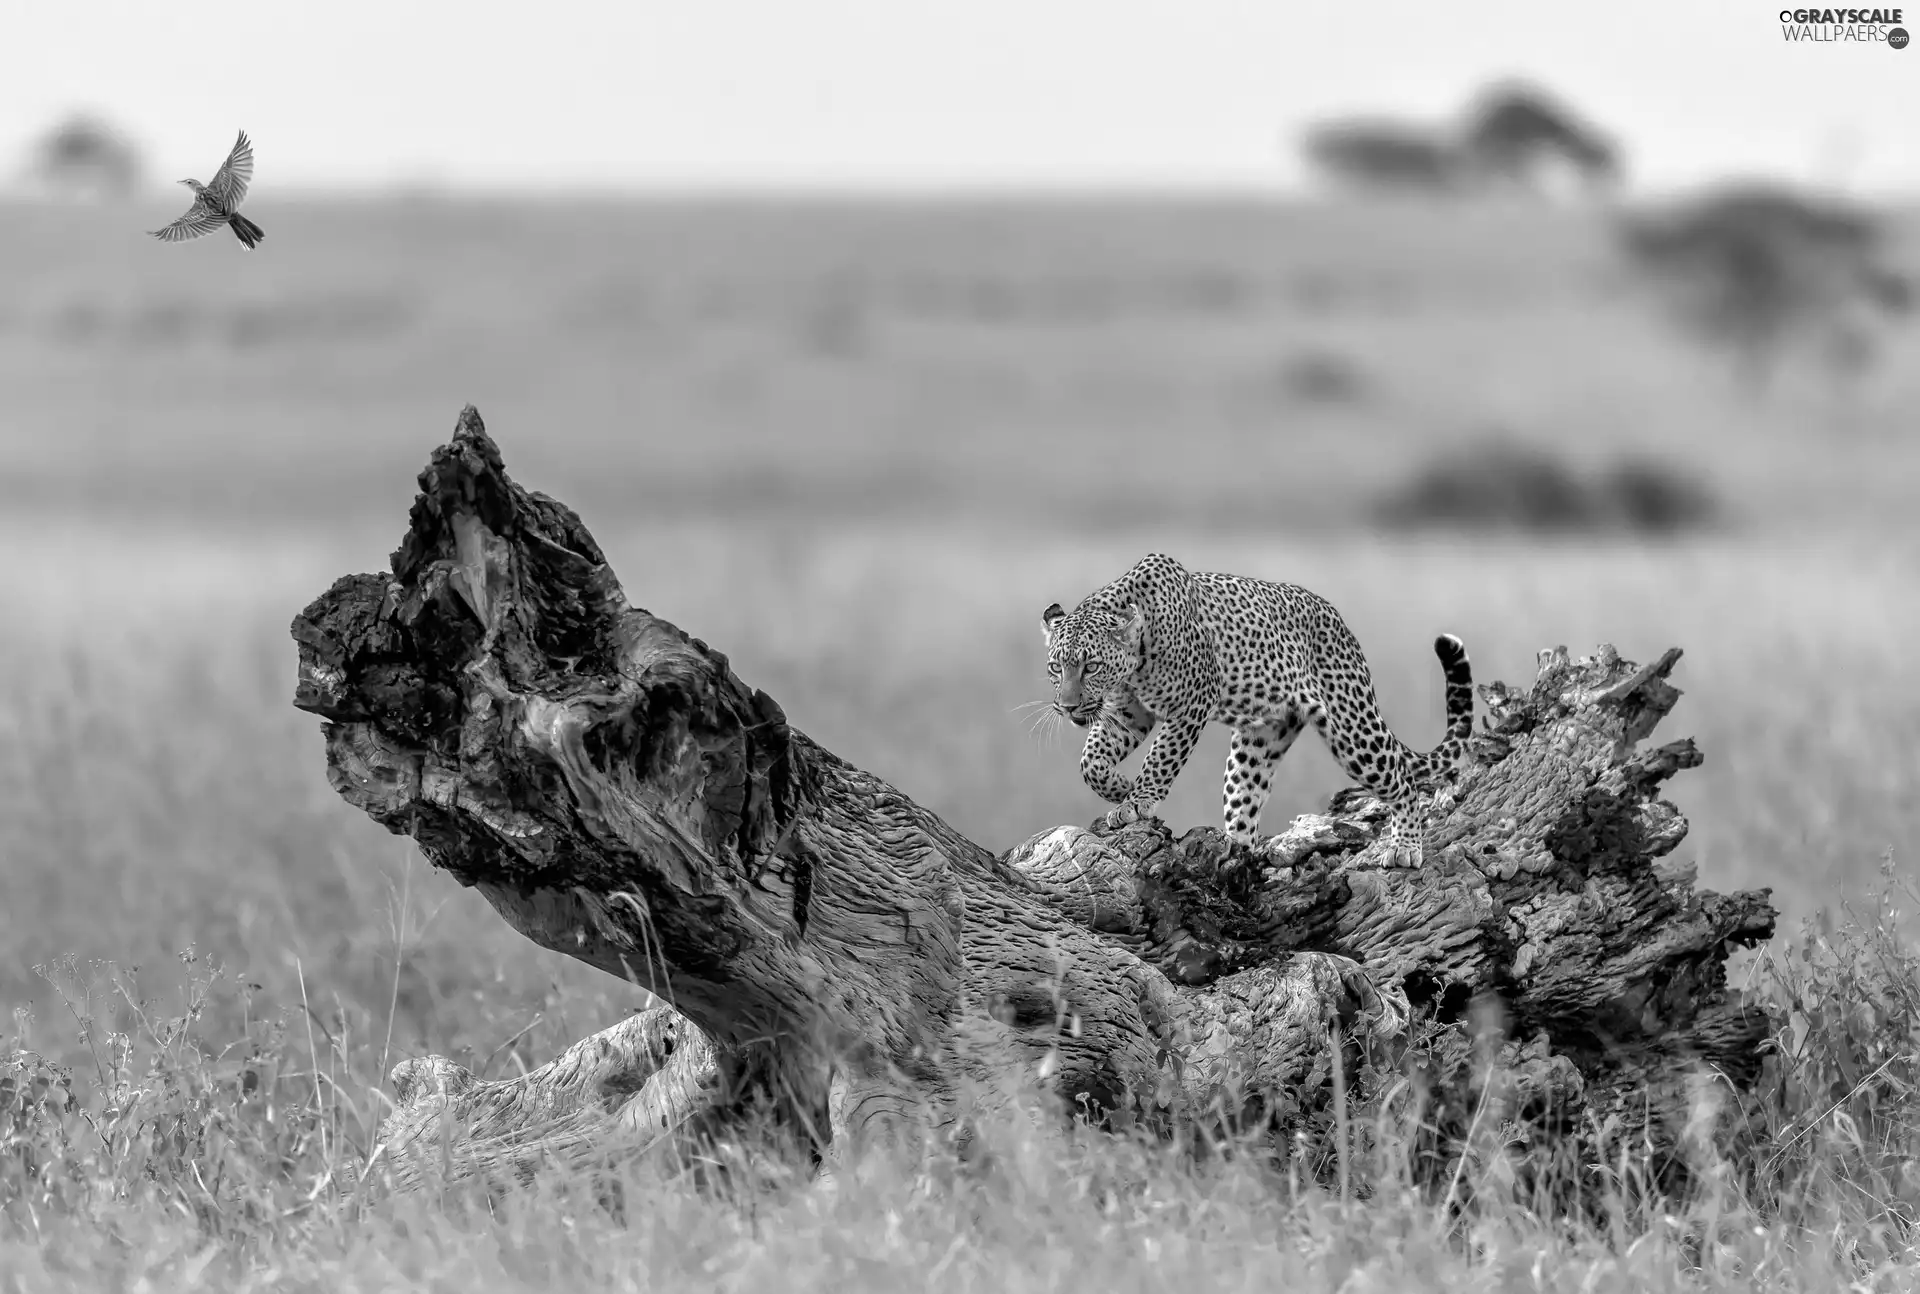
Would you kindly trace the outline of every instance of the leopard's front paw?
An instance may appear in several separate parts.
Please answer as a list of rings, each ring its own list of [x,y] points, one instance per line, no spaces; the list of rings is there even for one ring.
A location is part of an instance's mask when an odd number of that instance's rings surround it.
[[[1424,867],[1424,848],[1420,841],[1401,842],[1389,840],[1386,849],[1386,860],[1388,865],[1395,868],[1418,869]]]
[[[1121,804],[1106,812],[1098,822],[1108,831],[1117,831],[1127,826],[1144,821],[1158,821],[1151,813],[1143,812],[1130,801]]]
[[[1416,814],[1401,809],[1390,819],[1382,841],[1385,867],[1418,869],[1424,866],[1424,824]]]
[[[1424,849],[1422,833],[1415,829],[1404,829],[1386,831],[1382,844],[1385,866],[1395,868],[1418,869],[1424,866]]]

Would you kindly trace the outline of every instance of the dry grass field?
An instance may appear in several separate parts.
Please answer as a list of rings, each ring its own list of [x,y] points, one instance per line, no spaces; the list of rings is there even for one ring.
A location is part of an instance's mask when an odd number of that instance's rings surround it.
[[[403,531],[415,474],[466,402],[478,404],[516,477],[577,507],[638,602],[716,644],[803,729],[996,849],[1099,810],[1067,750],[1031,738],[1015,707],[1043,693],[1039,609],[1074,600],[1155,548],[1195,565],[1305,583],[1339,605],[1369,651],[1387,717],[1417,747],[1440,735],[1440,677],[1427,644],[1443,628],[1466,638],[1479,679],[1528,680],[1538,648],[1609,641],[1637,660],[1684,646],[1670,736],[1696,735],[1708,764],[1673,783],[1707,887],[1773,886],[1788,921],[1868,895],[1889,852],[1904,873],[1920,821],[1920,709],[1910,651],[1920,632],[1919,334],[1887,337],[1883,366],[1843,384],[1797,377],[1764,403],[1734,391],[1719,360],[1670,328],[1615,261],[1599,218],[1574,212],[1087,201],[989,205],[459,203],[423,198],[250,207],[269,239],[252,257],[220,239],[167,248],[143,236],[161,210],[0,208],[0,996],[4,1042],[72,1066],[85,1160],[116,1187],[76,1200],[9,1188],[0,1264],[18,1288],[1167,1288],[1837,1288],[1906,1288],[1894,1214],[1843,1182],[1824,1204],[1845,1242],[1755,1223],[1704,1255],[1656,1218],[1621,1218],[1617,1234],[1562,1235],[1516,1212],[1463,1243],[1413,1202],[1349,1206],[1236,1177],[1149,1170],[1125,1148],[1058,1147],[1016,1137],[1001,1177],[946,1192],[889,1171],[736,1209],[646,1179],[630,1226],[541,1197],[490,1219],[418,1202],[369,1218],[336,1201],[395,1059],[436,1050],[492,1075],[535,1064],[634,1005],[630,988],[536,948],[329,791],[316,721],[293,710],[290,617],[340,573],[380,568]],[[1585,464],[1638,450],[1706,481],[1727,511],[1718,530],[1669,538],[1384,532],[1366,519],[1424,460],[1493,432]],[[1225,734],[1210,733],[1163,811],[1177,829],[1213,819]],[[1344,779],[1311,740],[1289,757],[1269,818],[1315,809]],[[278,1124],[232,1089],[246,1045],[282,1057]],[[220,1111],[218,1150],[181,1151],[182,1110]],[[1138,1169],[1144,1186],[1103,1207],[1088,1180]],[[1297,377],[1315,362],[1353,375],[1332,395]],[[1920,995],[1890,942],[1887,990]]]

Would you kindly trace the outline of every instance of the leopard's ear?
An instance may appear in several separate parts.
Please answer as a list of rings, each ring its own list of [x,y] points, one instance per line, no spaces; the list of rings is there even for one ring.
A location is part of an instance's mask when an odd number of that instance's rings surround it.
[[[1137,650],[1144,634],[1145,622],[1144,609],[1136,602],[1129,602],[1121,613],[1118,635],[1122,644],[1130,651]]]
[[[1064,618],[1066,614],[1059,603],[1055,602],[1047,607],[1043,613],[1043,635],[1046,641],[1050,643],[1055,625],[1060,620]]]

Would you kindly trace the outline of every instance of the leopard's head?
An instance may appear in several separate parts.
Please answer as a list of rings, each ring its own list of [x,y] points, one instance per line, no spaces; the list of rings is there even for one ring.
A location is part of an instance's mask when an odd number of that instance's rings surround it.
[[[1122,614],[1099,607],[1084,607],[1069,615],[1056,602],[1043,611],[1043,628],[1048,649],[1047,670],[1055,691],[1054,710],[1079,727],[1089,725],[1109,699],[1127,693],[1138,670],[1145,615],[1137,604],[1129,604]]]

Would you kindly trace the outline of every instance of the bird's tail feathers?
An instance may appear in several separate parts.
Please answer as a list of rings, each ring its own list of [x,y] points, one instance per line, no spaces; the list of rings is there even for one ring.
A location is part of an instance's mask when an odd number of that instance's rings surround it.
[[[235,213],[229,216],[230,225],[236,235],[247,249],[254,249],[264,238],[264,231],[258,225],[242,215]]]

